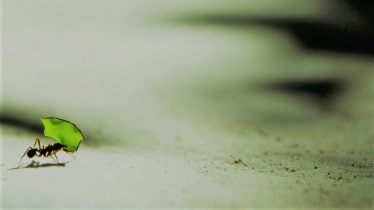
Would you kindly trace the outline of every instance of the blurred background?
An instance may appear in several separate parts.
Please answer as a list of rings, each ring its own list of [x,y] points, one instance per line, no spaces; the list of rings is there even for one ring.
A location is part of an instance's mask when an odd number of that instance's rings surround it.
[[[2,206],[7,207],[68,207],[72,208],[149,207],[373,207],[373,165],[374,51],[373,2],[360,0],[322,0],[172,1],[168,0],[112,1],[81,0],[77,1],[20,1],[2,0],[2,22],[1,110],[0,117],[2,132]],[[82,185],[70,204],[64,202],[66,190],[56,194],[35,190],[41,186],[27,178],[44,180],[43,189],[60,179],[59,174],[47,175],[57,167],[48,167],[24,170],[7,170],[16,166],[25,149],[32,145],[36,136],[44,136],[40,117],[57,116],[75,123],[83,132],[86,138],[75,165],[61,169],[66,177],[76,169],[92,178],[82,178]],[[103,177],[110,177],[120,186],[127,175],[131,183],[126,189],[110,187]],[[129,154],[139,158],[130,163],[144,166],[143,170],[129,172]],[[109,194],[108,198],[84,193],[98,190]],[[236,164],[230,155],[242,160],[251,167]],[[156,160],[162,160],[166,164],[149,170]],[[165,170],[175,171],[174,178],[165,178]],[[154,174],[154,177],[141,177],[142,172]],[[152,183],[153,189],[143,187],[144,183]],[[132,199],[122,199],[127,194],[132,194]],[[117,166],[108,169],[110,162]],[[155,190],[164,189],[165,195]],[[23,197],[16,196],[21,190]],[[202,173],[205,181],[199,180]],[[102,183],[94,187],[91,183]],[[135,193],[129,190],[138,188]]]

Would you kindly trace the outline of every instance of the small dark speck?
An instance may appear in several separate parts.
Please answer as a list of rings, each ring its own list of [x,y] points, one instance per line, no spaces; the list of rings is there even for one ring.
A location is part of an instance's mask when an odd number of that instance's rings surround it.
[[[352,164],[353,168],[355,165],[353,162]]]
[[[327,174],[328,175],[330,175],[329,171]]]
[[[356,176],[353,177],[356,178]]]
[[[314,169],[318,169],[319,168],[315,166]]]
[[[297,170],[293,169],[289,172],[297,172],[295,171]]]
[[[338,180],[342,180],[342,177],[339,177]]]
[[[285,170],[288,171],[290,169],[286,167]]]

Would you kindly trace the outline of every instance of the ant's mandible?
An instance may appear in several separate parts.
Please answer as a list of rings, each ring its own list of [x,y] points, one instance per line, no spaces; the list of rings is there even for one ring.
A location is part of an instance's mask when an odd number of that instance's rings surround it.
[[[44,145],[41,147],[39,138],[36,138],[36,140],[34,144],[34,147],[38,142],[38,145],[39,149],[35,148],[29,147],[26,151],[21,158],[21,159],[17,168],[19,168],[20,165],[23,158],[26,155],[26,153],[29,158],[33,158],[35,156],[40,157],[44,156],[45,157],[50,157],[54,160],[53,161],[57,163],[57,166],[59,166],[58,159],[56,153],[60,151],[63,151],[71,155],[75,158],[71,153],[65,150],[65,145],[59,144],[61,143],[56,143],[52,145],[51,144],[47,145],[44,149]],[[53,154],[56,158],[56,161],[53,156]]]

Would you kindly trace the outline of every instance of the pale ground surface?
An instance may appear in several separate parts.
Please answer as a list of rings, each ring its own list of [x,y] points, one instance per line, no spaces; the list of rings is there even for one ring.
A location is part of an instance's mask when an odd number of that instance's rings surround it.
[[[51,166],[52,159],[35,158],[34,167],[25,168],[32,160],[24,157],[21,169],[9,170],[15,168],[25,150],[34,143],[35,137],[41,137],[42,144],[53,143],[39,134],[31,133],[21,128],[2,126],[1,139],[1,208],[88,208],[143,207],[174,208],[178,207],[265,208],[341,208],[372,208],[374,200],[373,163],[373,94],[373,59],[337,54],[302,52],[286,33],[270,28],[256,26],[245,29],[215,25],[186,25],[165,21],[178,14],[248,14],[269,16],[320,17],[326,12],[323,1],[282,1],[282,5],[254,1],[227,6],[224,2],[202,6],[193,1],[188,4],[165,2],[152,6],[133,5],[126,1],[116,1],[103,5],[95,1],[72,1],[68,3],[43,1],[38,4],[12,1],[5,1],[3,11],[2,115],[11,116],[40,126],[39,117],[54,116],[72,121],[84,132],[86,139],[74,158],[61,152],[58,156],[64,167]],[[321,109],[311,99],[263,90],[260,85],[283,79],[315,79],[334,78],[348,83],[346,90],[326,109]],[[249,165],[235,164],[230,155]]]

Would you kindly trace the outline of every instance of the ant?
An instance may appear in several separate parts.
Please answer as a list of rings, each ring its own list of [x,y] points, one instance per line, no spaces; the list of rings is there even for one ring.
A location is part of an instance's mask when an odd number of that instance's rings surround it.
[[[63,151],[71,155],[75,158],[74,156],[63,147],[67,147],[66,146],[59,143],[56,143],[52,145],[50,144],[44,148],[44,145],[41,147],[39,138],[36,138],[36,140],[34,144],[34,147],[38,142],[39,149],[35,148],[29,147],[26,151],[21,158],[21,159],[17,168],[19,168],[20,165],[23,158],[26,155],[26,153],[29,158],[33,158],[35,156],[40,157],[44,156],[45,157],[51,157],[55,163],[57,163],[58,168],[59,167],[58,158],[56,154],[58,152],[62,150]],[[54,159],[53,154],[56,158],[56,160]]]

